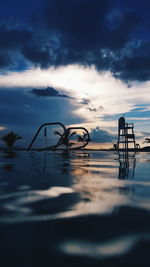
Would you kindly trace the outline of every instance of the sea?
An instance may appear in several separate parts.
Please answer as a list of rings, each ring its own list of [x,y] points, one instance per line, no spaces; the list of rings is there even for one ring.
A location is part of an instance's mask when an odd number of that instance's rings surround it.
[[[150,152],[129,153],[109,151],[94,151],[90,150],[80,151],[70,151],[68,154],[63,151],[24,151],[18,150],[14,151],[0,150],[0,266],[3,267],[64,267],[68,266],[73,267],[89,267],[101,266],[118,267],[137,266],[141,267],[150,265]]]

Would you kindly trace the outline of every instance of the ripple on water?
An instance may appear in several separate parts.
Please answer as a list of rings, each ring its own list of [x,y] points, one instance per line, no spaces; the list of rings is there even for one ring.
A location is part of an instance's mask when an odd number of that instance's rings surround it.
[[[9,155],[1,153],[0,178],[0,210],[1,214],[0,219],[0,232],[1,238],[0,251],[5,260],[4,266],[36,267],[49,265],[54,266],[69,266],[73,267],[80,266],[113,266],[117,267],[136,266],[144,267],[144,261],[149,260],[150,234],[150,220],[149,207],[150,191],[149,164],[150,154],[138,155],[135,162],[133,157],[129,163],[120,162],[115,153],[91,152],[91,157],[83,157],[82,153],[74,152],[67,158],[60,153],[39,153],[33,152],[29,153],[21,152]],[[6,263],[7,259],[9,264]]]
[[[23,187],[24,191],[15,192],[7,194],[0,196],[1,204],[1,213],[0,222],[19,222],[37,220],[42,220],[45,215],[50,219],[53,213],[52,219],[54,216],[59,216],[59,212],[65,210],[67,205],[69,206],[69,200],[72,203],[74,200],[74,193],[73,189],[65,187],[52,187],[47,190],[41,190],[33,191]]]

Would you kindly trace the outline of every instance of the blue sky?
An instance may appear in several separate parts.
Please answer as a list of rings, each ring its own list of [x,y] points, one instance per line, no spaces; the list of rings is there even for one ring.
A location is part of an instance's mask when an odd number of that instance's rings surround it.
[[[150,137],[149,119],[150,115],[150,54],[149,13],[150,3],[145,0],[141,1],[115,0],[38,0],[33,0],[22,2],[18,1],[2,0],[0,14],[0,136],[13,129],[25,138],[26,144],[41,123],[55,121],[60,121],[67,125],[81,125],[87,127],[93,137],[93,141],[101,143],[113,142],[116,136],[118,118],[124,114],[129,122],[134,122],[138,140],[142,143],[145,137]]]

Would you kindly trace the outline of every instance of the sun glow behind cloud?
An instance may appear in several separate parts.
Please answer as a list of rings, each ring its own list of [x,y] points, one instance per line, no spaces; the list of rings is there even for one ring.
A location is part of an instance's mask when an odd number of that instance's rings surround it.
[[[32,87],[41,88],[45,88],[49,86],[62,90],[70,96],[74,98],[72,103],[76,105],[76,110],[74,110],[74,114],[85,118],[85,126],[92,128],[98,126],[106,128],[106,126],[110,130],[116,129],[117,123],[117,119],[112,117],[122,114],[126,114],[130,112],[138,105],[145,105],[150,104],[150,96],[149,92],[150,82],[142,83],[135,83],[132,87],[128,88],[128,86],[119,80],[114,79],[109,72],[98,73],[94,67],[83,67],[76,65],[70,65],[65,67],[55,68],[50,68],[46,70],[42,70],[39,68],[35,68],[21,72],[15,72],[7,73],[4,75],[0,75],[0,87],[3,88],[21,88],[34,88]],[[148,125],[148,117],[144,118],[144,112],[143,115],[143,120],[146,128]],[[82,102],[83,99],[87,99],[89,103],[83,104]],[[138,118],[138,114],[134,116],[135,122]],[[105,118],[109,116],[109,121]],[[150,128],[146,129],[150,131]]]

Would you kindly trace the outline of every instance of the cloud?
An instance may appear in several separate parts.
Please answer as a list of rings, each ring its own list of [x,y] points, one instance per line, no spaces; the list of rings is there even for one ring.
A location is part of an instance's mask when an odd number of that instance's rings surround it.
[[[37,45],[35,45],[31,47],[31,43],[29,46],[23,47],[22,52],[23,56],[28,60],[34,64],[34,66],[40,66],[42,68],[48,68],[51,64],[51,60],[49,51],[44,48],[40,47],[37,47]]]
[[[66,0],[62,2],[61,0],[51,0],[53,1],[48,1],[48,5],[45,16],[48,27],[58,33],[62,34],[61,38],[63,46],[73,50],[71,51],[73,52],[75,48],[75,52],[92,51],[92,49],[96,52],[97,49],[104,48],[117,49],[121,48],[125,44],[128,39],[130,34],[135,26],[137,25],[138,19],[137,15],[133,12],[131,10],[127,10],[123,12],[120,12],[120,19],[117,25],[117,27],[111,28],[105,22],[108,15],[114,9],[114,5],[113,1],[105,0],[75,0]]]
[[[80,103],[81,104],[88,106],[87,109],[88,111],[93,112],[100,112],[104,110],[104,107],[103,106],[99,106],[95,107],[89,99],[85,98],[84,97]]]
[[[104,110],[103,106],[98,106],[97,108],[93,107],[93,105],[90,106],[92,107],[89,107],[86,109],[92,112],[100,112]]]
[[[54,98],[39,97],[39,98],[35,97],[31,94],[29,94],[29,88],[25,88],[22,90],[14,88],[7,88],[7,90],[0,88],[0,98],[1,102],[0,109],[0,121],[2,126],[20,133],[22,136],[31,135],[31,137],[40,125],[46,122],[50,122],[59,121],[65,124],[65,125],[83,123],[86,119],[79,115],[75,114],[77,107],[70,98],[62,97],[63,98],[58,97]]]
[[[100,129],[100,127],[99,126],[95,127],[97,128],[91,129],[90,135],[92,142],[101,143],[114,142],[112,141],[116,140],[116,136],[108,131],[106,130]]]
[[[140,84],[136,83],[130,88],[120,81],[112,77],[109,73],[105,74],[100,74],[93,68],[88,68],[71,65],[71,66],[60,67],[56,69],[52,68],[45,70],[36,69],[28,71],[11,73],[0,76],[0,86],[5,87],[6,95],[5,103],[11,102],[15,95],[11,94],[12,97],[8,97],[7,92],[11,86],[13,91],[16,86],[21,91],[26,91],[26,93],[33,88],[40,89],[50,87],[57,88],[58,91],[74,98],[74,99],[55,97],[35,97],[32,93],[28,94],[33,102],[36,100],[40,103],[43,100],[50,103],[52,101],[62,101],[66,100],[74,104],[76,103],[76,115],[81,117],[83,116],[89,121],[88,128],[94,128],[98,125],[105,127],[117,125],[118,116],[121,116],[125,112],[125,116],[137,106],[142,107],[146,105],[146,110],[149,106],[150,100],[150,96],[149,92],[150,82]],[[81,104],[83,98],[90,100],[89,105]],[[96,108],[98,112],[92,112],[86,109],[89,108]],[[134,114],[132,113],[129,117],[139,117],[139,112]],[[2,98],[0,98],[2,103],[4,102]],[[148,122],[145,127],[149,127]],[[143,113],[142,117],[146,117]],[[140,129],[141,125],[138,126]]]
[[[31,31],[28,30],[24,28],[24,29],[21,27],[16,27],[15,25],[11,25],[8,23],[1,23],[0,26],[0,33],[1,37],[0,48],[1,49],[5,51],[6,50],[11,50],[16,49],[21,47],[29,41],[32,36],[32,35]]]
[[[9,54],[9,53],[4,52],[0,51],[0,69],[3,69],[13,64],[13,62],[10,55]]]
[[[22,26],[17,25],[16,27],[15,23],[10,24],[9,22],[1,22],[0,25],[0,34],[1,38],[0,47],[0,69],[2,69],[6,68],[10,66],[14,66],[17,64],[18,54],[19,52],[21,57],[21,51],[24,46],[30,41],[32,36],[32,32],[26,28],[22,28]]]
[[[87,66],[94,65],[98,71],[110,71],[114,77],[122,80],[127,83],[131,81],[144,81],[149,80],[149,52],[147,51],[145,56],[143,56],[144,47],[136,48],[136,43],[132,44],[134,39],[138,41],[137,37],[134,37],[138,27],[141,27],[141,22],[139,17],[133,9],[126,9],[122,10],[112,5],[112,1],[104,0],[85,1],[85,0],[80,1],[68,0],[63,1],[59,0],[48,2],[46,11],[44,15],[44,30],[45,34],[42,35],[42,40],[37,33],[37,37],[42,41],[36,41],[35,35],[32,43],[25,45],[23,52],[24,56],[36,66],[40,66],[42,68],[46,68],[49,66],[59,66],[71,64],[77,64]],[[149,47],[149,42],[147,42],[147,47]],[[142,65],[138,63],[142,61]],[[130,50],[130,56],[128,55]]]
[[[120,79],[126,82],[134,81],[138,81],[141,82],[150,80],[150,42],[146,41],[139,44],[137,48],[133,47],[131,48],[131,52],[128,51],[128,55],[125,54],[123,57],[118,59],[113,62],[112,67],[112,72],[115,77]]]
[[[90,111],[93,112],[97,112],[97,109],[95,108],[86,108]]]
[[[57,66],[72,64],[77,64],[87,66],[95,65],[96,69],[99,71],[109,71],[113,73],[115,77],[125,80],[122,76],[117,75],[117,69],[114,67],[118,64],[121,67],[122,55],[125,45],[130,41],[132,32],[137,28],[140,19],[134,11],[125,9],[124,11],[114,8],[112,1],[104,0],[101,1],[97,0],[92,1],[90,0],[86,1],[84,0],[80,1],[68,0],[62,2],[61,0],[48,2],[45,14],[45,26],[49,35],[49,43],[46,48],[42,43],[43,52],[49,51],[49,56],[47,56],[47,62],[42,61],[40,65],[42,67],[47,67],[47,64]],[[31,54],[34,49],[31,44]],[[37,64],[36,60],[32,62]],[[55,41],[55,46],[52,45]],[[132,76],[131,72],[130,76]]]
[[[129,1],[123,1],[119,5],[117,0],[115,2],[111,0],[52,0],[46,1],[46,8],[41,10],[40,15],[35,16],[34,22],[30,25],[20,24],[1,22],[0,27],[1,40],[0,47],[0,67],[2,70],[9,67],[17,68],[17,66],[26,68],[27,66],[45,68],[63,66],[74,64],[85,66],[94,66],[100,72],[107,71],[111,72],[114,77],[122,80],[128,84],[133,81],[146,81],[150,79],[150,44],[148,36],[142,44],[140,32],[146,30],[144,19],[140,19],[138,7],[135,1],[132,6]]]
[[[60,92],[52,87],[48,87],[44,89],[37,89],[35,88],[30,91],[35,95],[39,97],[60,97],[67,98],[71,98],[71,97],[67,95],[62,93],[63,92]]]
[[[84,97],[80,103],[84,105],[88,105],[90,102],[90,100],[85,98]]]

